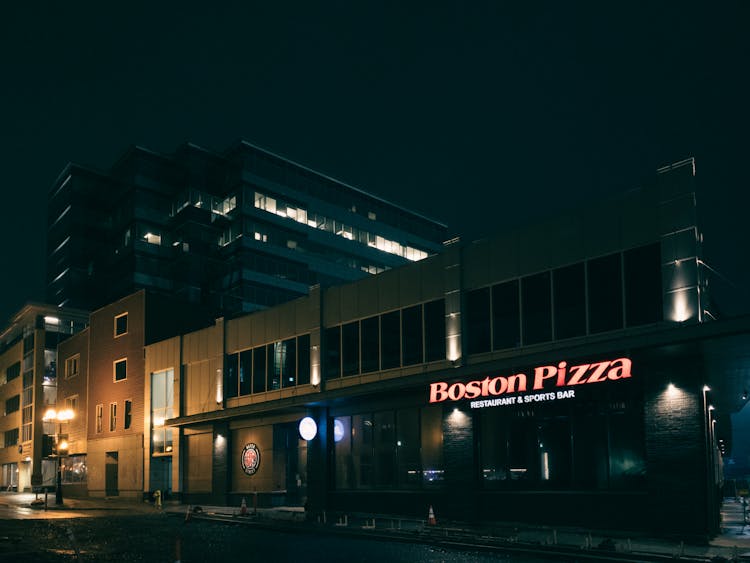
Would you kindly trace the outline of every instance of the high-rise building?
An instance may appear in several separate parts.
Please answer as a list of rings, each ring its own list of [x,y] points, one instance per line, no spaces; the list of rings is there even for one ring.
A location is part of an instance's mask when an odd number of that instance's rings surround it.
[[[49,194],[48,208],[47,301],[57,305],[93,310],[141,289],[168,294],[228,315],[257,310],[307,294],[310,286],[351,281],[440,252],[447,233],[445,226],[241,140],[220,155],[188,143],[178,148],[174,154],[164,155],[133,146],[105,173],[70,164],[63,170]]]

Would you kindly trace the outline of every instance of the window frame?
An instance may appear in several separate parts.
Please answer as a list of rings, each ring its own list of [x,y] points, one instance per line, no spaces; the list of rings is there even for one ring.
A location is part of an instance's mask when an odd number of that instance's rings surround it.
[[[66,409],[72,410],[75,414],[77,416],[79,412],[79,395],[75,394],[69,396],[64,399]]]
[[[80,352],[66,358],[65,362],[64,371],[64,375],[66,379],[76,377],[80,372]],[[75,367],[75,372],[70,372],[72,371],[68,369],[71,365]]]
[[[117,402],[110,402],[109,407],[110,405],[109,418],[109,431],[114,432],[118,429],[116,428],[117,418]]]
[[[4,415],[6,416],[13,413],[21,410],[21,394],[17,394],[7,398],[5,401],[5,406]],[[13,410],[8,410],[9,402],[11,402],[10,406]],[[17,401],[12,402],[14,398]]]
[[[114,338],[118,338],[127,334],[129,329],[128,324],[128,311],[120,314],[114,317],[113,326],[113,332]],[[123,318],[125,319],[125,327],[124,332],[118,332],[118,320]]]
[[[133,402],[132,399],[126,399],[124,402],[123,417],[123,421],[124,429],[127,430],[132,427],[132,406]]]
[[[103,404],[97,404],[95,408],[95,433],[98,434],[103,432]]]
[[[118,382],[127,381],[127,357],[124,357],[117,360],[113,361],[113,382],[118,383]],[[125,374],[123,378],[117,379],[117,366],[122,363],[126,364],[125,365]]]

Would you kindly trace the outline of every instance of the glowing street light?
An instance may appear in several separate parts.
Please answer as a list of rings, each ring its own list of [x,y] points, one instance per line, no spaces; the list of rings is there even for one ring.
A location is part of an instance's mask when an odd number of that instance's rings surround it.
[[[57,423],[57,431],[55,435],[57,466],[56,495],[55,503],[58,505],[63,505],[62,486],[61,463],[61,457],[67,454],[69,446],[67,439],[67,435],[62,434],[62,424],[70,421],[76,416],[72,409],[65,409],[57,410],[53,408],[49,408],[45,413],[43,417],[43,422],[53,422]]]

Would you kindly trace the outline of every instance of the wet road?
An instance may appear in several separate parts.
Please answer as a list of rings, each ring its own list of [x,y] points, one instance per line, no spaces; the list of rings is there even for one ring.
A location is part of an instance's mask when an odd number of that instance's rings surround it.
[[[342,537],[318,532],[290,533],[258,529],[245,525],[236,525],[194,520],[188,523],[178,516],[153,513],[130,515],[114,512],[108,515],[91,514],[84,518],[68,518],[0,520],[0,561],[28,562],[91,561],[104,562],[143,561],[208,563],[214,561],[258,561],[319,563],[344,562],[451,562],[486,563],[499,561],[509,563],[549,563],[549,559],[510,556],[473,550],[455,550],[421,544]]]

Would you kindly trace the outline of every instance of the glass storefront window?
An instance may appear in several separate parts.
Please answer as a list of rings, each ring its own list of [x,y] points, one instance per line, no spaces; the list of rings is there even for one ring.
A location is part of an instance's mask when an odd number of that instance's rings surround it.
[[[422,484],[424,488],[437,488],[441,487],[444,479],[443,452],[442,407],[436,405],[420,409],[421,435],[421,443]]]
[[[396,412],[396,447],[397,469],[397,481],[400,488],[417,488],[421,481],[420,446],[419,413],[417,409],[404,409]]]
[[[352,459],[355,475],[355,488],[371,488],[373,484],[373,453],[372,449],[373,439],[373,423],[371,415],[356,415],[352,417]]]
[[[643,441],[641,433],[632,431],[638,424],[638,419],[630,412],[615,412],[609,416],[609,469],[610,487],[618,489],[630,489],[642,486],[645,482],[645,461],[643,451]]]
[[[390,488],[395,485],[395,449],[396,445],[394,413],[390,411],[375,413],[374,420],[373,444],[374,446],[374,483],[376,487],[385,487]]]
[[[575,405],[562,404],[530,409],[508,410],[501,408],[487,408],[480,412],[479,438],[482,481],[485,488],[519,490],[532,489],[632,490],[642,488],[645,483],[645,459],[643,441],[643,412],[631,401],[607,403],[608,393],[597,393]]]
[[[336,488],[343,489],[347,489],[356,488],[356,475],[352,453],[352,438],[351,417],[348,416],[334,418],[333,427],[334,438],[335,472],[335,482]]]
[[[416,408],[336,417],[332,420],[334,441],[335,475],[335,486],[340,489],[373,489],[377,488],[398,489],[441,488],[443,481],[443,452],[442,407],[432,406],[420,409]]]

